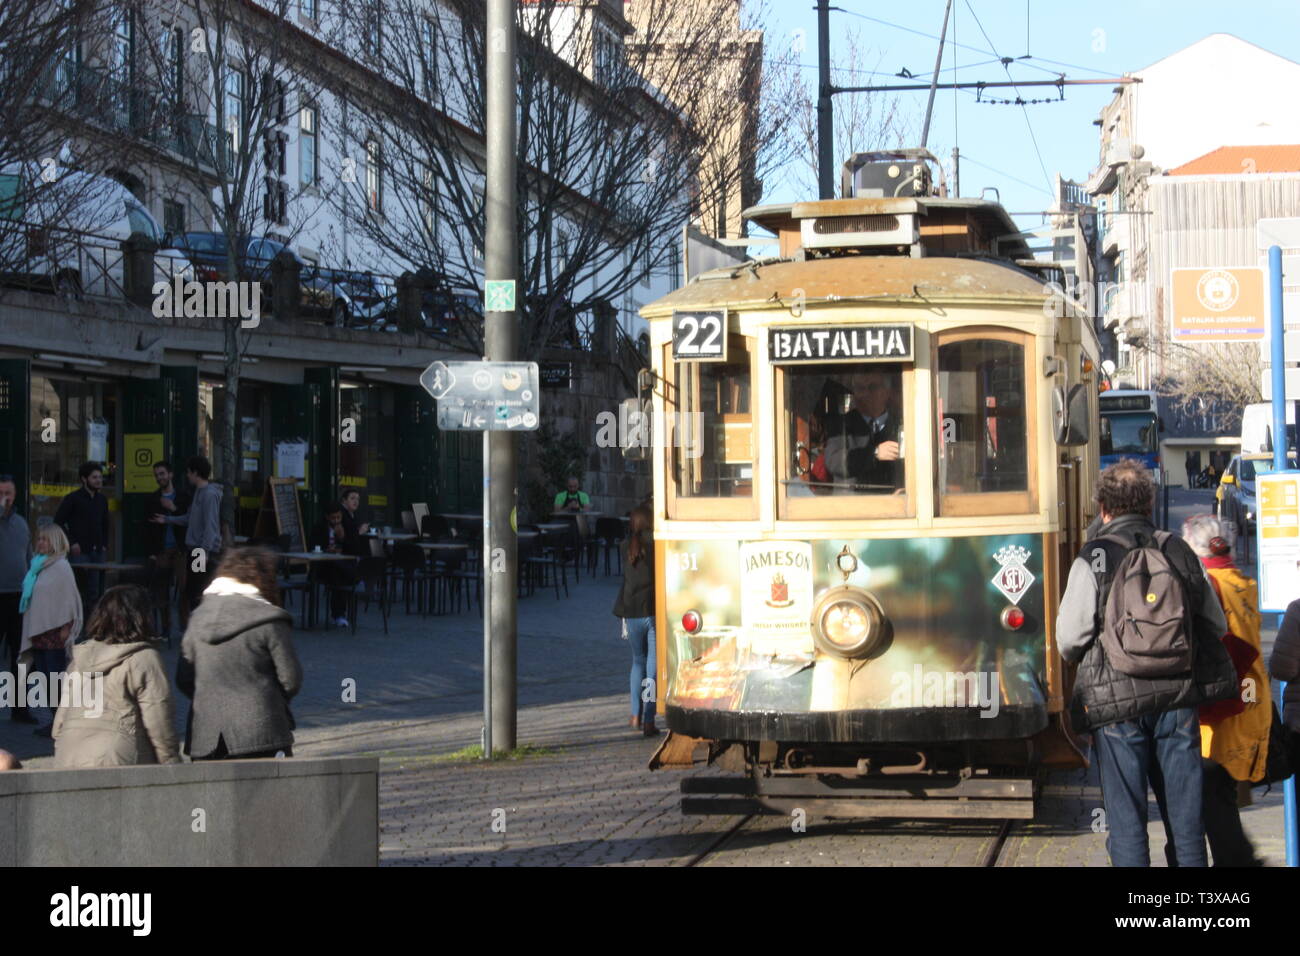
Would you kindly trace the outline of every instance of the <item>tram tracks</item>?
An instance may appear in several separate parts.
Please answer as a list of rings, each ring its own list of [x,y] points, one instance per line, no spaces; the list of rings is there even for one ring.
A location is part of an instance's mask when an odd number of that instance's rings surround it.
[[[724,831],[713,838],[706,847],[687,861],[685,866],[692,867],[705,865],[733,846],[751,824],[764,818],[763,814],[754,813],[743,816]],[[1008,819],[987,821],[991,828],[988,842],[982,849],[974,866],[978,868],[992,868],[997,866],[1017,821]],[[971,836],[969,829],[948,826],[945,832],[942,828],[929,831],[927,837],[932,838],[938,836],[967,837]],[[854,839],[869,840],[879,838],[878,834],[863,833],[854,835]],[[904,865],[908,864],[907,858],[899,858],[895,862]],[[823,835],[813,831],[810,835],[814,840]],[[747,832],[753,833],[753,827]],[[764,862],[776,863],[772,860]]]

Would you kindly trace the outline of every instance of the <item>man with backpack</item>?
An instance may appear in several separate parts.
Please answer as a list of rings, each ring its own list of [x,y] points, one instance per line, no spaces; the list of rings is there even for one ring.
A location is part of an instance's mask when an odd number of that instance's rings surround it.
[[[1057,617],[1056,640],[1064,660],[1079,664],[1074,685],[1076,730],[1091,731],[1100,768],[1108,834],[1107,846],[1113,866],[1148,866],[1147,781],[1155,784],[1181,866],[1207,866],[1202,810],[1202,771],[1198,705],[1237,695],[1236,671],[1220,639],[1227,627],[1225,616],[1194,552],[1178,537],[1156,530],[1151,521],[1155,487],[1144,464],[1127,458],[1103,470],[1097,489],[1101,526],[1073,563]]]

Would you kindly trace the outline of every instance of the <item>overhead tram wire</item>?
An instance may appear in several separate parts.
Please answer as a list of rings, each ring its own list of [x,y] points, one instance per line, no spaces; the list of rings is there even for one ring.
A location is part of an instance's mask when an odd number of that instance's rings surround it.
[[[1054,198],[1055,194],[1050,190],[1044,190],[1041,185],[1031,183],[1006,172],[1002,170],[984,163],[971,157],[967,154],[962,154],[962,161],[969,162],[995,173],[1005,178],[1032,189],[1045,192]]]
[[[1109,76],[1109,71],[1066,63],[1038,56],[1027,55],[1017,58],[1009,58],[1013,62],[1022,62],[1027,67],[1057,76],[1059,71],[1043,66],[1039,66],[1037,62],[1048,63],[1102,76]],[[918,36],[937,41],[939,37],[886,20],[838,7],[836,11]],[[990,49],[985,49],[965,44],[955,44],[960,48],[985,55],[997,57],[998,62],[1005,60],[1001,55]]]
[[[1048,192],[1053,195],[1052,181],[1048,173],[1025,105],[1021,103],[1021,107],[1029,134],[1032,143],[1045,181],[1048,186]],[[994,44],[983,27],[969,0],[965,0],[967,7],[975,21],[978,28],[995,55],[999,55]],[[1010,72],[1008,59],[1002,59],[1003,68],[1007,75],[1008,79],[1015,82]],[[1017,86],[1016,91],[1018,99],[1024,99]]]

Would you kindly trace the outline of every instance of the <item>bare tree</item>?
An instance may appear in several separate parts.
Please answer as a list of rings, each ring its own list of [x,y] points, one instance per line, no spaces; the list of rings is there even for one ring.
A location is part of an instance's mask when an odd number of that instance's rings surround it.
[[[1204,430],[1231,431],[1238,425],[1244,406],[1263,400],[1261,390],[1263,366],[1258,343],[1211,343],[1191,345],[1173,341],[1164,341],[1164,373],[1154,386],[1178,414],[1201,420],[1199,427]]]
[[[312,216],[311,202],[295,202],[279,176],[285,172],[290,106],[304,83],[304,62],[310,55],[298,30],[287,22],[294,0],[264,0],[260,4],[210,0],[189,0],[170,8],[150,0],[134,0],[133,10],[140,22],[136,42],[160,94],[154,102],[154,134],[170,138],[181,161],[165,189],[198,208],[201,216],[224,239],[225,267],[220,270],[229,281],[259,283],[269,272],[269,263],[251,263],[242,255],[247,239],[272,230],[286,244]],[[239,315],[223,315],[224,399],[216,455],[222,480],[232,486],[238,475],[238,399],[243,352],[252,334]],[[233,528],[235,501],[227,488],[223,521]]]
[[[103,180],[92,176],[69,176],[70,171],[103,175],[125,152],[116,143],[122,124],[129,121],[133,101],[112,55],[111,32],[100,29],[108,20],[108,3],[95,0],[8,0],[0,6],[0,149],[0,272],[33,273],[46,259],[57,288],[60,268],[74,258],[80,232],[92,232],[104,225]]]
[[[677,252],[681,227],[699,212],[703,192],[729,188],[726,176],[742,176],[747,165],[710,163],[733,139],[744,96],[759,97],[758,80],[730,67],[738,54],[735,30],[702,5],[643,0],[645,29],[626,44],[613,25],[596,23],[596,5],[541,0],[518,6],[518,203],[521,351],[525,355],[571,330],[574,314],[608,309],[631,287],[668,266]],[[453,0],[441,16],[422,0],[372,0],[347,6],[354,34],[362,37],[363,58],[381,79],[358,94],[338,129],[340,153],[363,158],[366,174],[334,191],[335,206],[395,262],[426,271],[444,291],[481,287],[483,230],[485,21],[481,2]],[[778,137],[779,123],[745,127],[745,147],[762,162],[765,143]],[[750,163],[748,176],[758,178],[760,163]]]
[[[915,146],[919,140],[920,118],[917,112],[905,105],[898,96],[884,93],[840,93],[832,98],[834,153],[837,162],[857,152]],[[792,183],[802,195],[814,197],[818,194],[817,74],[812,70],[805,70],[798,82],[798,107],[790,133],[798,143],[798,153],[803,161],[791,169]],[[884,53],[873,56],[856,27],[847,27],[832,57],[831,82],[837,86],[869,86],[874,78],[883,79],[879,75]]]

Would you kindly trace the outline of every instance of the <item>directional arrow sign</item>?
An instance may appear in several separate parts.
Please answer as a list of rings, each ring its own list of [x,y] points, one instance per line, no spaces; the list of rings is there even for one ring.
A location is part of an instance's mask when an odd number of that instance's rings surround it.
[[[537,364],[532,362],[452,362],[434,361],[420,376],[421,385],[437,400],[438,424],[442,430],[497,430],[512,431],[535,430],[539,422],[539,376]]]

